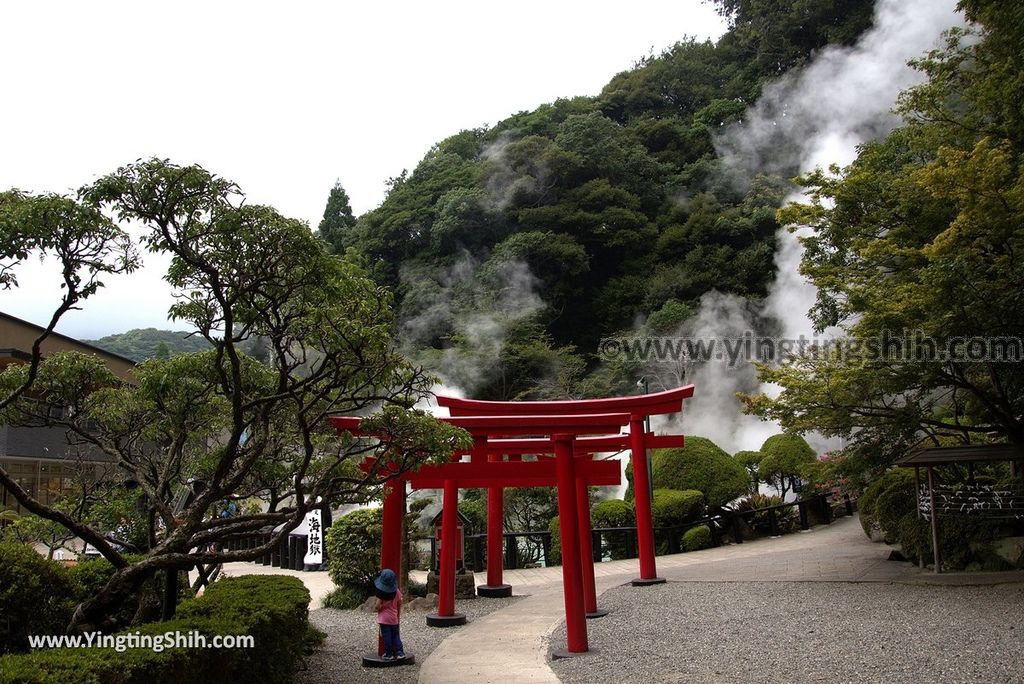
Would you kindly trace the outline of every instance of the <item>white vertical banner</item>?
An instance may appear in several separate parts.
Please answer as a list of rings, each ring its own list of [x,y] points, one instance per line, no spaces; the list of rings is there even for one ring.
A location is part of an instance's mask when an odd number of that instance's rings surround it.
[[[305,565],[321,565],[323,562],[323,542],[322,519],[322,512],[319,507],[308,512],[305,517],[304,522],[307,529],[307,550],[303,561]]]

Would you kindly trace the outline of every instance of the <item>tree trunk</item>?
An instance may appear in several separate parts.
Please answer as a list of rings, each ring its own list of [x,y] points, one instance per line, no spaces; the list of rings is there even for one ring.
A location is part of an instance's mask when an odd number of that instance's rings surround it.
[[[152,566],[141,568],[136,565],[116,572],[98,594],[88,599],[77,606],[66,631],[70,634],[82,634],[87,632],[98,631],[105,633],[111,633],[125,626],[125,620],[118,615],[128,602],[138,600],[141,594],[141,589],[146,580],[151,578],[157,569]]]

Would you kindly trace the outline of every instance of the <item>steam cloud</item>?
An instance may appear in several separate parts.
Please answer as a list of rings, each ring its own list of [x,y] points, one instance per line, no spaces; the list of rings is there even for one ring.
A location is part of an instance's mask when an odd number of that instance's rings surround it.
[[[873,25],[854,47],[828,47],[806,68],[765,87],[762,97],[749,111],[744,122],[727,130],[715,143],[719,155],[738,178],[751,178],[757,173],[789,174],[853,162],[860,144],[885,135],[900,122],[891,111],[899,92],[922,81],[923,75],[906,64],[939,45],[943,31],[965,23],[953,0],[878,0]],[[679,334],[719,338],[736,337],[736,331],[764,329],[756,324],[761,315],[776,322],[780,336],[792,339],[813,336],[813,326],[807,315],[816,297],[815,287],[798,272],[803,250],[797,234],[784,228],[779,231],[775,258],[776,278],[761,312],[753,312],[737,298],[712,292],[704,296],[692,327]],[[694,369],[685,381],[696,383],[697,391],[680,419],[681,425],[659,426],[707,436],[727,450],[758,449],[766,437],[779,431],[780,427],[743,414],[734,393],[758,389],[751,367],[740,370],[713,362]],[[807,439],[819,452],[837,446],[813,434]],[[776,396],[778,387],[760,386],[760,392]],[[786,201],[800,199],[796,194]]]
[[[407,347],[406,354],[424,364],[443,379],[444,386],[436,391],[472,396],[477,388],[492,378],[510,326],[542,310],[545,304],[537,292],[539,282],[524,262],[514,260],[485,266],[465,251],[460,259],[446,271],[431,276],[407,270],[402,273],[402,279],[409,292],[403,306],[400,338]],[[425,352],[419,351],[442,339],[458,336],[465,344]]]

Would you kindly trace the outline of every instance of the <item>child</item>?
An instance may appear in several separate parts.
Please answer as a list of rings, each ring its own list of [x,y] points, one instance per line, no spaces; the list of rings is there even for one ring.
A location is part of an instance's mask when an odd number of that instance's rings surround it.
[[[392,660],[399,658],[405,658],[404,648],[399,635],[399,619],[402,600],[402,594],[397,585],[397,579],[395,573],[390,569],[383,569],[374,582],[376,593],[375,609],[377,613],[380,632],[384,645],[384,660]]]

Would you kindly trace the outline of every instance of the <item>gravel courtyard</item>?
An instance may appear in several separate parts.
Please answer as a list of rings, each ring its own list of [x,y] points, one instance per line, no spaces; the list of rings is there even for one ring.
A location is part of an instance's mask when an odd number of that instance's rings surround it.
[[[871,583],[813,582],[671,582],[648,588],[616,587],[602,595],[601,607],[613,611],[607,618],[588,621],[591,653],[551,664],[556,674],[564,683],[737,682],[1004,682],[1024,680],[1024,626],[1024,584],[961,587]],[[554,644],[565,644],[564,623],[550,638]]]

